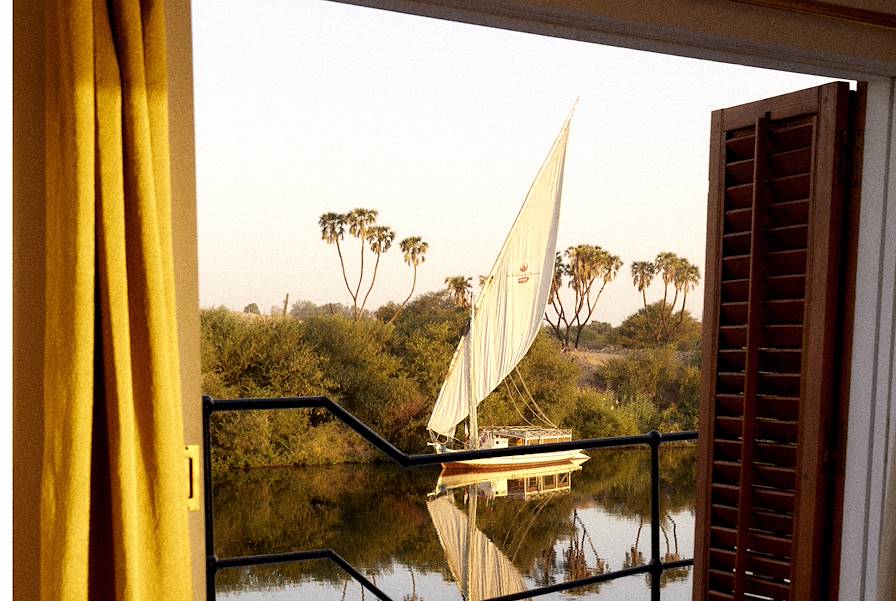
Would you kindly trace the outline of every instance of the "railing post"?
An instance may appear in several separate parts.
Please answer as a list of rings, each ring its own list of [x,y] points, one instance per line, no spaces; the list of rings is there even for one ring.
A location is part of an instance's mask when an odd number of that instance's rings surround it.
[[[659,451],[661,436],[656,430],[649,432],[650,440],[650,467],[651,489],[651,601],[660,601],[660,578],[662,570],[662,563],[660,557],[660,496],[659,463]]]
[[[205,394],[202,398],[203,455],[204,501],[205,554],[206,562],[206,601],[216,601],[216,586],[217,558],[215,554],[212,475],[210,428],[210,418],[215,399]]]

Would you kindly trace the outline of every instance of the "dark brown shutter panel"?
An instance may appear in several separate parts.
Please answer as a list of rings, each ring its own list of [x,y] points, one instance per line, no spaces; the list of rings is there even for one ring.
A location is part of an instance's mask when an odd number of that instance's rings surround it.
[[[829,541],[829,471],[826,464],[837,397],[839,262],[844,215],[844,151],[847,140],[849,88],[846,83],[836,83],[712,113],[702,384],[694,580],[695,601],[741,599],[812,600],[821,598]]]

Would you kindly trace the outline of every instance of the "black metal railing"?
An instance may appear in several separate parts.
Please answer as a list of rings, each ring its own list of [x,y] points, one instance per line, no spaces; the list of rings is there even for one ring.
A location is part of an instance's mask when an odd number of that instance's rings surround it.
[[[338,565],[375,596],[383,601],[393,600],[331,548],[273,554],[220,558],[215,554],[214,535],[213,486],[211,468],[210,420],[213,413],[230,411],[273,410],[323,408],[328,411],[403,468],[411,468],[444,463],[446,456],[434,453],[409,455],[390,443],[345,409],[325,396],[219,400],[204,395],[203,400],[204,505],[205,509],[206,587],[208,601],[214,601],[216,597],[215,579],[218,570],[233,567],[326,559]],[[653,431],[643,435],[582,439],[566,442],[496,449],[460,451],[451,454],[452,462],[480,458],[507,457],[555,451],[610,448],[641,445],[650,446],[651,510],[651,561],[644,565],[537,588],[495,598],[489,601],[510,601],[527,599],[638,574],[651,574],[651,601],[660,601],[660,577],[664,570],[686,567],[693,564],[693,558],[664,563],[660,558],[660,525],[659,447],[662,443],[697,439],[697,431],[689,431],[663,434]]]

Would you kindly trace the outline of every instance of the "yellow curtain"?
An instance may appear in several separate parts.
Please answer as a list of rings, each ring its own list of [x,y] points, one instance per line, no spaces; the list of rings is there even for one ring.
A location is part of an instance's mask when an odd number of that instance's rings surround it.
[[[166,60],[163,1],[145,0],[47,0],[46,81],[46,257],[45,417],[41,509],[41,591],[45,600],[186,600],[192,597],[184,449],[171,236]]]

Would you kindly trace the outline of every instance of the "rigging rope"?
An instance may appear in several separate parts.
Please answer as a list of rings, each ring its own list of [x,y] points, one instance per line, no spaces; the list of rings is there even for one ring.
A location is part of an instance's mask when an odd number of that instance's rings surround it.
[[[522,376],[519,371],[518,367],[515,367],[514,370],[529,398],[537,411],[537,415],[553,428],[558,428],[558,426],[551,421],[546,415],[542,409],[537,405]]]
[[[534,416],[540,419],[549,425],[547,421],[539,414],[540,408],[535,404],[533,408],[534,401],[530,403],[512,378],[512,371],[505,381],[509,380],[511,384],[513,384],[516,393],[524,403],[524,406],[532,412]],[[529,424],[535,427],[530,421]]]
[[[513,393],[510,388],[507,379],[505,379],[504,383],[508,393],[508,398],[511,404],[517,413],[520,417],[526,424],[530,426],[535,427],[535,425],[520,411],[513,398]]]

